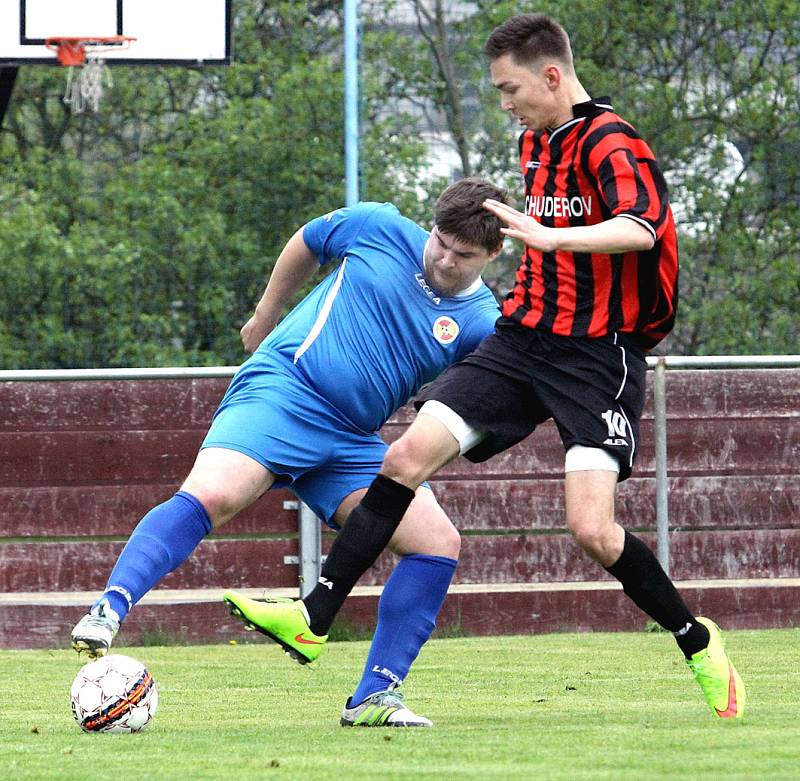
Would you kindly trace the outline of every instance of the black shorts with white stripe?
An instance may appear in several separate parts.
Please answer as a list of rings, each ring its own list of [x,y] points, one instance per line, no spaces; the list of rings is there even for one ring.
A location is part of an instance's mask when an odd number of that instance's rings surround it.
[[[644,354],[631,337],[618,333],[596,338],[562,336],[525,327],[507,318],[500,318],[495,331],[471,355],[450,367],[414,400],[417,410],[425,401],[434,399],[453,409],[472,427],[486,433],[485,438],[464,456],[473,462],[484,461],[527,437],[540,423],[553,418],[566,450],[575,445],[606,449],[620,462],[620,482],[629,476],[639,448],[639,420],[644,403],[646,368]]]

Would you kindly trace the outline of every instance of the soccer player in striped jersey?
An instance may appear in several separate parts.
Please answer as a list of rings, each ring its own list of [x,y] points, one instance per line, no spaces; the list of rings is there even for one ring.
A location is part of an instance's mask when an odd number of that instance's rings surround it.
[[[314,631],[323,632],[353,584],[378,553],[362,544],[355,554],[357,528],[380,529],[387,540],[414,495],[414,489],[459,454],[480,462],[518,443],[546,419],[554,419],[565,447],[565,523],[582,549],[621,582],[625,593],[648,615],[673,634],[713,713],[722,718],[741,718],[745,704],[744,684],[724,651],[720,630],[712,621],[693,615],[648,546],[614,521],[615,486],[630,475],[639,445],[639,418],[644,404],[646,353],[671,331],[676,311],[678,266],[676,235],[665,182],[652,151],[630,124],[615,113],[608,98],[592,99],[576,76],[569,39],[563,28],[544,14],[521,14],[494,29],[485,46],[492,82],[500,92],[502,108],[515,116],[523,129],[519,146],[525,186],[524,212],[489,199],[485,207],[505,222],[504,234],[524,242],[525,250],[513,289],[506,299],[494,333],[471,355],[448,369],[415,400],[419,414],[403,436],[389,448],[379,474],[332,549],[322,572],[328,587],[318,587],[304,600]]]
[[[188,558],[200,541],[274,486],[287,486],[327,524],[339,531],[377,473],[387,447],[377,432],[390,416],[450,364],[471,352],[492,331],[499,312],[495,297],[480,277],[485,267],[502,249],[501,221],[482,206],[486,198],[504,200],[505,191],[483,180],[469,177],[449,186],[437,200],[431,232],[402,216],[392,204],[363,203],[316,218],[295,233],[278,258],[261,301],[241,333],[245,349],[254,355],[239,368],[218,408],[190,473],[175,496],[150,511],[134,530],[111,573],[104,592],[72,631],[72,647],[93,657],[107,653],[123,619],[144,594]],[[391,538],[390,548],[402,557],[385,586],[379,602],[378,623],[362,679],[340,717],[344,726],[430,726],[432,722],[405,707],[397,688],[430,635],[455,569],[460,549],[460,536],[426,485]],[[258,618],[268,605],[228,590],[224,595],[232,611],[252,628],[261,629],[302,663],[315,660],[327,637],[310,632],[300,604],[285,599],[281,629],[263,630]],[[337,259],[342,262],[279,324],[284,306],[316,268]]]

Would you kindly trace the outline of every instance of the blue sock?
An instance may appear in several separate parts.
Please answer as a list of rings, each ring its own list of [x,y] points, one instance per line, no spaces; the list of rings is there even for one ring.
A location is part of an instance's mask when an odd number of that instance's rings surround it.
[[[351,699],[352,704],[358,704],[373,693],[387,689],[392,682],[401,683],[435,626],[436,619],[455,571],[457,561],[446,557],[413,554],[402,558],[385,585],[378,606],[378,621],[361,681]]]
[[[204,507],[195,497],[180,490],[173,497],[149,511],[137,525],[120,555],[110,575],[103,595],[122,621],[136,603],[166,575],[183,563],[212,528],[212,524]]]

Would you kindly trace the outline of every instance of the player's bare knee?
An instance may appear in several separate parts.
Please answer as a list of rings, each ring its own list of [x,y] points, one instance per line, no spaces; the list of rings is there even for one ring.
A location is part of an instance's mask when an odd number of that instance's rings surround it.
[[[594,558],[600,547],[600,539],[597,534],[595,529],[588,525],[580,525],[569,528],[578,545],[588,554]]]
[[[404,485],[414,488],[418,487],[428,476],[428,470],[425,461],[424,454],[411,439],[402,437],[391,445],[385,455],[381,470],[384,475]]]
[[[231,519],[240,509],[226,490],[219,486],[207,485],[192,487],[184,487],[183,489],[192,495],[202,504],[212,523],[213,527],[217,528]]]
[[[443,527],[437,538],[437,544],[442,551],[438,555],[457,560],[460,556],[461,542],[461,537],[459,531],[451,524]]]
[[[403,529],[402,523],[389,546],[390,550],[397,555],[402,556],[415,554],[420,555],[439,556],[458,560],[460,555],[461,541],[460,535],[456,528],[449,522],[443,524],[433,523],[426,527],[425,534],[423,535]]]
[[[458,531],[449,520],[445,523],[438,523],[431,526],[424,542],[425,552],[430,555],[446,557],[458,560],[460,554],[461,542],[461,537]]]
[[[573,520],[567,523],[570,530],[577,543],[590,557],[604,565],[612,563],[618,556],[616,540],[613,532],[615,527],[613,523],[599,522],[583,519]]]

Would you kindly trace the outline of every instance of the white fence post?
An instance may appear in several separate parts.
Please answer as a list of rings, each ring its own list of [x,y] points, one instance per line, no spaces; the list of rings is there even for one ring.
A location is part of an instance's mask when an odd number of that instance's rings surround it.
[[[654,371],[654,415],[655,439],[656,507],[657,557],[665,572],[669,575],[670,556],[669,541],[668,492],[667,456],[666,386],[666,359],[662,357],[657,359]]]
[[[321,522],[309,507],[304,502],[299,502],[299,582],[301,599],[308,595],[317,583],[320,573],[322,561],[321,548]]]

